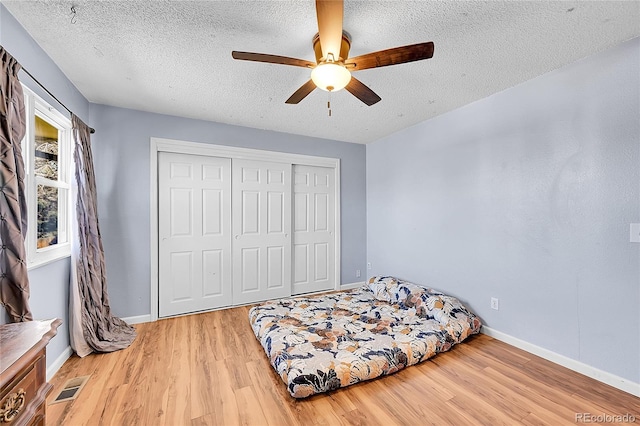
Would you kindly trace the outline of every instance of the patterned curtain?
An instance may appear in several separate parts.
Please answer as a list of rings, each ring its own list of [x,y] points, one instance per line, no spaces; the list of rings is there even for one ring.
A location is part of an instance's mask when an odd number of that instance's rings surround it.
[[[75,144],[74,158],[77,187],[77,196],[76,211],[78,231],[76,236],[79,248],[78,257],[74,256],[76,284],[72,283],[72,291],[78,292],[80,321],[85,342],[71,342],[79,356],[87,355],[76,349],[86,343],[92,350],[99,352],[110,352],[126,348],[132,343],[136,336],[135,329],[122,320],[112,315],[107,290],[106,269],[102,242],[98,222],[95,178],[90,139],[90,128],[72,113],[72,121]],[[72,318],[71,323],[77,322]],[[74,301],[74,294],[70,296]]]
[[[26,130],[26,122],[23,91],[17,75],[22,66],[0,45],[1,72],[0,77],[0,246],[0,300],[13,322],[21,322],[33,320],[29,305],[29,284],[26,260],[26,251],[24,241],[27,231],[27,210],[24,183],[25,172],[21,149],[21,142]]]

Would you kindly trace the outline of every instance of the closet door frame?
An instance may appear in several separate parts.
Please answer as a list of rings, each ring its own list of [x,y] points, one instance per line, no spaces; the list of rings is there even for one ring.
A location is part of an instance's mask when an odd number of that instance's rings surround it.
[[[341,273],[340,196],[340,159],[262,150],[227,146],[151,137],[150,142],[150,321],[158,321],[159,301],[159,253],[158,246],[159,242],[158,213],[158,152],[167,152],[228,158],[265,161],[332,168],[334,172],[335,184],[335,249],[334,253],[335,271],[335,290],[339,290],[341,283]]]

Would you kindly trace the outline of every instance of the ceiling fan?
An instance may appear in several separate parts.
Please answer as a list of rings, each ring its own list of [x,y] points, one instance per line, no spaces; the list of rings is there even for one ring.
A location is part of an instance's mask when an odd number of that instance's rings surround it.
[[[317,63],[306,60],[267,54],[235,51],[231,52],[233,59],[297,66],[311,69],[311,78],[286,100],[286,104],[298,104],[317,87],[325,91],[334,92],[344,88],[364,103],[370,106],[378,102],[382,99],[368,87],[351,75],[352,72],[427,59],[433,56],[434,46],[433,42],[426,42],[378,51],[351,58],[348,57],[351,41],[349,34],[343,30],[343,0],[316,0],[316,7],[318,26],[318,32],[313,39],[313,46]]]

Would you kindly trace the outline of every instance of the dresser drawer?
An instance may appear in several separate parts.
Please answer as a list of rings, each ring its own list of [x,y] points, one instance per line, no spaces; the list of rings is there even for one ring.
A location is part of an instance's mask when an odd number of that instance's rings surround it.
[[[39,404],[38,392],[42,383],[41,372],[39,367],[44,361],[44,357],[39,357],[34,362],[27,366],[7,388],[2,393],[0,397],[0,426],[19,424],[23,423],[22,416],[29,411],[32,415],[35,408],[32,404]]]
[[[0,426],[44,426],[46,422],[46,397],[52,386],[46,382],[46,345],[55,334],[62,321],[58,319],[41,321],[30,321],[0,325]]]

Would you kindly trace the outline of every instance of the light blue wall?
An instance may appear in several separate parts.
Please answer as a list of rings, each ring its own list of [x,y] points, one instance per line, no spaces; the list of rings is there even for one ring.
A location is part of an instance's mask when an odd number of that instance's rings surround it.
[[[26,68],[72,110],[97,131],[93,138],[93,151],[97,178],[99,215],[106,256],[109,291],[113,313],[125,317],[150,314],[149,239],[149,141],[152,136],[215,144],[247,147],[267,150],[341,158],[342,228],[341,255],[342,283],[354,283],[356,269],[365,270],[366,237],[365,146],[339,142],[166,116],[100,105],[89,104],[59,69],[5,8],[0,3],[0,42]],[[40,298],[48,303],[48,312],[66,321],[67,313],[69,260],[65,259],[55,264],[44,266],[30,273],[32,284],[32,305],[41,307]],[[53,106],[58,108],[58,104],[25,75],[20,79]],[[68,329],[63,325],[59,334],[67,336]]]
[[[149,142],[151,136],[337,158],[341,158],[342,226],[341,255],[342,283],[354,283],[356,269],[365,270],[366,237],[365,146],[345,143],[160,115],[125,109],[89,104],[59,69],[5,8],[0,3],[0,42],[27,69],[64,103],[97,131],[93,138],[93,150],[97,177],[100,223],[106,255],[109,291],[113,312],[122,317],[150,314],[149,239]],[[33,306],[48,306],[47,313],[67,320],[69,259],[65,260],[33,270],[30,274],[33,289],[31,299]],[[20,79],[49,103],[65,113],[63,109],[24,74]],[[60,330],[68,344],[68,329],[64,324]],[[34,307],[34,315],[41,317]]]
[[[341,232],[342,236],[341,253],[342,283],[352,283],[360,280],[355,277],[356,268],[365,271],[366,241],[366,228],[365,145],[353,144],[182,118],[100,105],[91,105],[91,122],[97,131],[92,139],[98,192],[99,215],[106,257],[109,291],[114,312],[124,317],[150,314],[150,138],[155,137],[300,154],[339,158],[341,162]]]
[[[0,3],[0,44],[16,58],[20,64],[32,74],[73,111],[84,120],[89,114],[89,103],[78,91],[57,66],[35,42],[9,12]],[[64,323],[59,327],[57,335],[47,347],[47,363],[49,367],[58,358],[69,345],[68,328],[68,289],[70,265],[69,257],[29,271],[31,293],[30,303],[34,318],[39,319],[60,318]],[[67,111],[62,108],[25,74],[20,72],[19,77],[22,82],[51,105],[67,115]],[[4,309],[0,321],[7,321]]]
[[[365,245],[375,273],[394,274],[447,291],[468,302],[490,327],[639,383],[638,359],[640,355],[640,245],[628,243],[628,223],[640,221],[639,41],[635,40],[450,113],[407,129],[366,147],[366,182],[364,146],[308,138],[90,104],[0,3],[0,43],[79,116],[98,130],[94,140],[101,227],[105,242],[111,299],[114,311],[120,317],[149,314],[149,140],[150,136],[342,158],[342,282],[353,282],[355,269],[363,269]],[[30,271],[33,314],[38,318],[58,317],[67,320],[69,263],[68,258]],[[65,323],[47,350],[49,365],[68,346],[68,330]],[[22,81],[52,105],[58,105],[24,75]],[[489,297],[500,297],[500,311],[489,310]],[[368,227],[365,233],[365,189]]]
[[[489,327],[639,384],[640,378],[640,243],[629,243],[629,223],[640,221],[640,38],[621,45],[459,109],[394,134],[367,146],[367,188],[368,260],[373,263],[373,273],[395,275],[454,294],[469,304]],[[500,298],[500,311],[490,310],[490,297]]]
[[[68,328],[69,308],[69,286],[71,261],[67,258],[29,271],[31,296],[30,305],[35,319],[61,318],[64,323],[59,327],[57,336],[47,345],[47,365],[50,366],[70,345]]]

